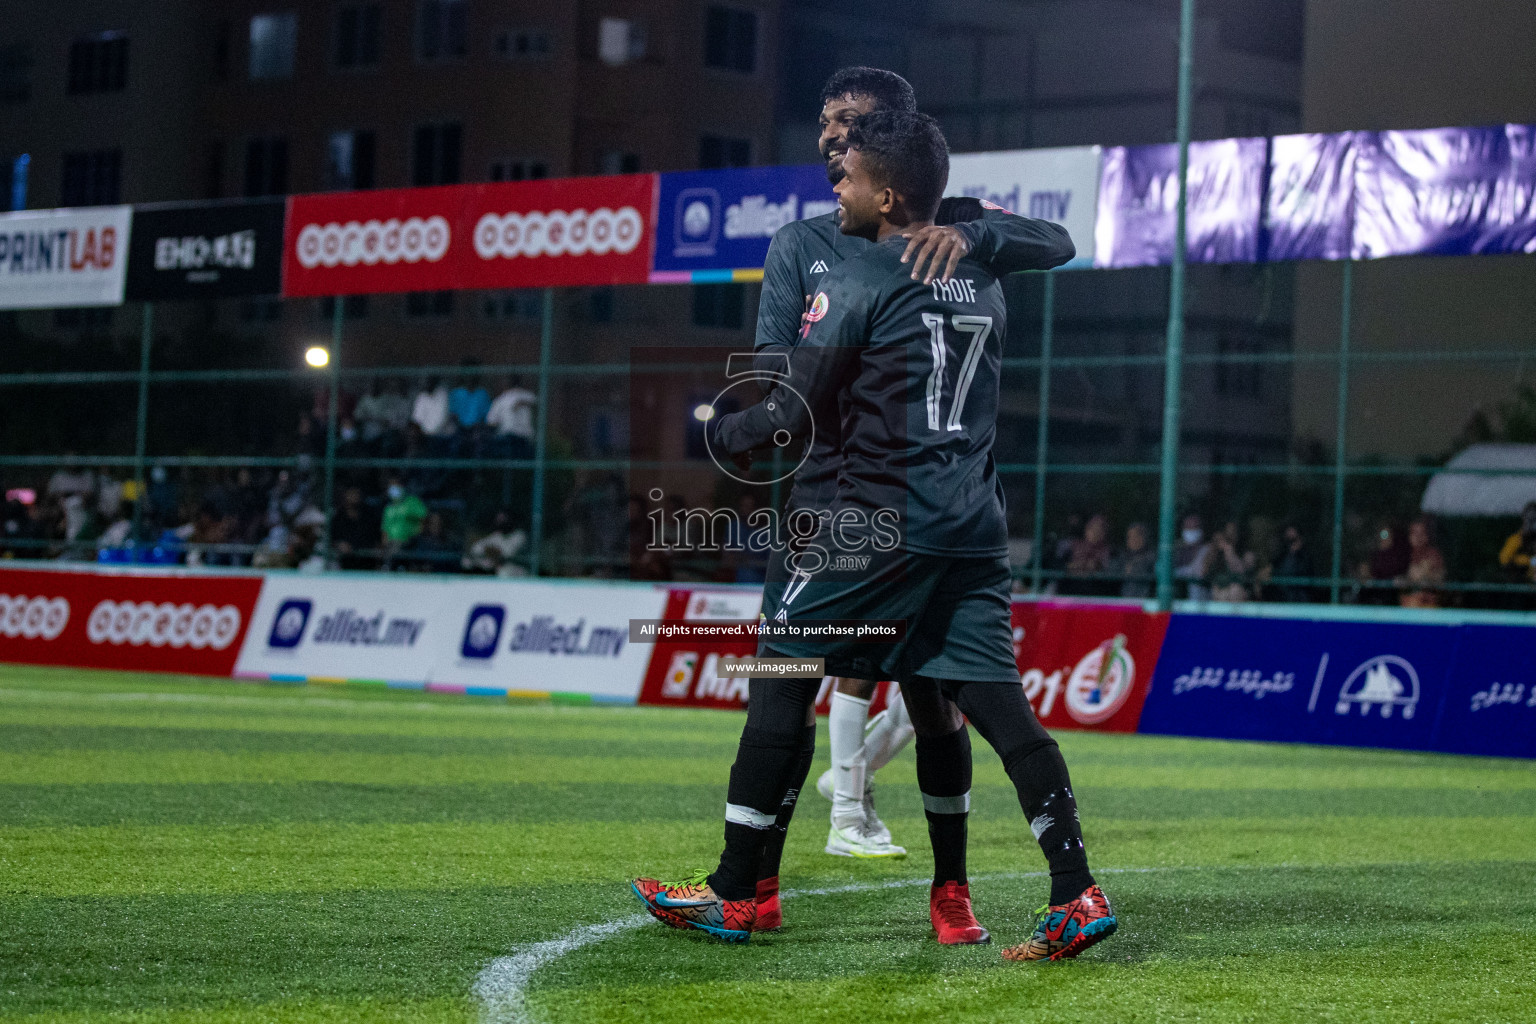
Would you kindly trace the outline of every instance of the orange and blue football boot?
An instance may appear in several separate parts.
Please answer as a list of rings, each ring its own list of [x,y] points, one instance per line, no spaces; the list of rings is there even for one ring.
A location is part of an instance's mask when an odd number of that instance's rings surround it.
[[[756,897],[739,900],[724,900],[714,893],[708,882],[708,872],[700,871],[685,881],[673,885],[650,878],[632,880],[631,889],[653,916],[672,927],[698,930],[729,943],[743,943],[749,941],[757,916]]]
[[[1047,960],[1052,961],[1073,958],[1116,931],[1118,923],[1107,897],[1098,885],[1094,884],[1069,903],[1044,907],[1038,911],[1034,933],[1026,942],[1004,949],[1002,955],[1006,960],[1021,961]]]

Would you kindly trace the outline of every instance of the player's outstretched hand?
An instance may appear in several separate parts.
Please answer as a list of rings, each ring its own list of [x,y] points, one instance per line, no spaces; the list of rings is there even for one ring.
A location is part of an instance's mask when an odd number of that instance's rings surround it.
[[[952,277],[960,259],[970,252],[970,244],[964,234],[952,226],[929,225],[912,231],[904,232],[902,237],[910,239],[901,262],[913,262],[912,278],[928,285],[936,275],[946,282]]]

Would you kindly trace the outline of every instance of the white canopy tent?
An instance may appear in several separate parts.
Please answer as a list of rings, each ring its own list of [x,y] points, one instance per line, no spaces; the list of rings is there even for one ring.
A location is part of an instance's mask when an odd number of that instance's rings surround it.
[[[1469,517],[1518,516],[1526,504],[1536,500],[1536,444],[1486,443],[1471,446],[1452,458],[1443,470],[1432,476],[1421,502],[1421,511],[1435,515]]]

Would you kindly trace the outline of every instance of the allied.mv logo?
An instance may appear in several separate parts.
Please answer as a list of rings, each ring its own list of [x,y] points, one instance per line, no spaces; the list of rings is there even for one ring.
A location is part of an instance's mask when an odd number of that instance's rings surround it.
[[[1335,707],[1336,715],[1348,714],[1353,706],[1358,705],[1362,715],[1369,714],[1372,709],[1378,707],[1383,718],[1392,717],[1394,707],[1400,707],[1403,719],[1412,719],[1420,694],[1419,679],[1413,666],[1406,659],[1393,655],[1381,655],[1371,659],[1358,667],[1349,675],[1341,689]]]
[[[279,607],[274,619],[268,642],[269,647],[291,649],[299,645],[312,610],[312,601],[304,599],[290,599],[284,601]]]
[[[490,604],[480,604],[473,607],[469,615],[461,645],[461,656],[470,659],[488,659],[493,657],[498,646],[505,619],[505,610],[503,606]]]

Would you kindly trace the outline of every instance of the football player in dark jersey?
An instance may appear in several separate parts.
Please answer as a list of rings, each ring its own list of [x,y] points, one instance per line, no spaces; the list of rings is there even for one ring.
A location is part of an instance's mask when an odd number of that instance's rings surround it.
[[[1030,939],[1003,951],[1008,960],[1062,959],[1075,956],[1117,929],[1116,917],[1089,870],[1066,764],[1024,697],[1013,656],[1003,493],[993,457],[1006,309],[997,279],[981,264],[962,258],[948,281],[914,278],[902,260],[904,232],[930,225],[947,177],[948,155],[936,123],[920,114],[884,110],[858,117],[849,132],[839,195],[842,231],[873,243],[865,252],[827,272],[809,310],[803,339],[791,352],[789,375],[756,407],[709,421],[710,450],[734,458],[836,426],[843,458],[825,526],[788,560],[792,579],[779,593],[765,594],[764,616],[786,630],[760,639],[759,655],[823,659],[830,675],[899,679],[917,729],[918,774],[936,860],[929,915],[941,942],[956,944],[990,940],[972,913],[965,868],[971,758],[963,712],[998,752],[1050,869],[1051,895]],[[635,879],[633,889],[652,914],[672,926],[699,929],[729,941],[747,941],[757,917],[756,884],[766,841],[794,772],[817,680],[763,677],[751,679],[748,718],[729,783],[725,848],[716,871],[671,886],[650,878]],[[810,639],[802,631],[813,623],[894,621],[905,629],[892,640]]]
[[[905,705],[897,700],[865,730],[876,683],[868,679],[837,678],[829,722],[832,767],[818,778],[818,789],[833,803],[826,852],[862,858],[904,856],[875,812],[872,776],[913,737]],[[902,255],[915,279],[949,278],[961,257],[969,257],[998,275],[1057,267],[1074,257],[1074,247],[1064,228],[1048,222],[1018,216],[968,197],[943,198],[933,223],[903,232],[909,241]],[[822,274],[871,247],[869,239],[840,232],[838,211],[786,224],[775,234],[766,259],[755,346],[759,364],[767,375],[794,346]],[[851,67],[836,72],[823,87],[818,148],[834,186],[841,178],[848,128],[857,116],[876,110],[916,111],[912,88],[901,76],[877,68]],[[834,423],[818,433],[795,476],[784,521],[800,510],[824,516],[834,493],[841,457]],[[806,773],[801,773],[789,788],[762,866],[760,928],[776,928],[781,918],[777,898],[778,863],[784,836]],[[764,594],[769,602],[788,582],[787,550],[778,550],[771,560]],[[811,751],[802,752],[808,769]]]

